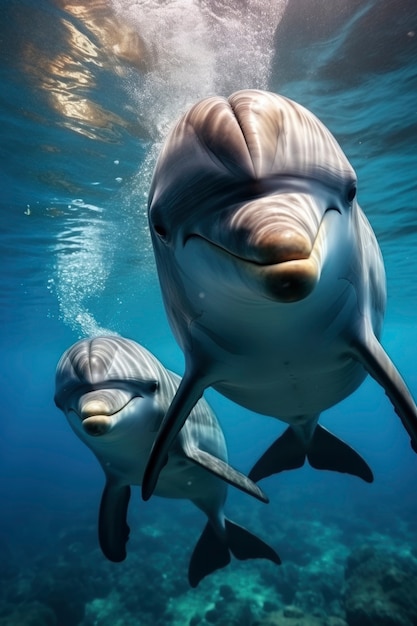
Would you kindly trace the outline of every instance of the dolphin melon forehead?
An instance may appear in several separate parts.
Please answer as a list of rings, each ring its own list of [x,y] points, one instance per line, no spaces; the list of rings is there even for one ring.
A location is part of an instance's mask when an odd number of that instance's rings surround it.
[[[270,92],[251,90],[244,90],[231,95],[228,101],[244,136],[253,166],[254,176],[258,179],[266,178],[276,175],[290,175],[314,177],[322,177],[327,171],[330,177],[342,178],[354,176],[353,169],[333,136],[317,117],[305,108],[294,101]]]
[[[86,384],[100,383],[106,380],[124,380],[133,379],[146,381],[158,379],[158,369],[156,361],[150,353],[134,342],[118,337],[105,336],[82,340],[73,345],[63,356],[57,368],[57,378],[63,388],[69,382],[77,381]]]
[[[106,378],[108,378],[115,361],[116,356],[119,351],[119,345],[111,339],[103,340],[99,338],[94,338],[86,341],[78,346],[74,346],[74,350],[69,353],[69,359],[74,370],[74,373],[80,381],[88,383],[100,382]]]
[[[204,188],[204,193],[220,186],[224,188],[237,184],[289,176],[316,178],[324,183],[340,188],[344,181],[356,178],[354,171],[337,142],[324,125],[308,110],[291,100],[273,93],[255,90],[243,90],[232,94],[229,98],[209,97],[197,103],[181,118],[170,134],[161,152],[155,171],[150,194],[150,203],[164,202],[167,193],[171,195],[169,202],[171,206],[181,202],[190,191]]]

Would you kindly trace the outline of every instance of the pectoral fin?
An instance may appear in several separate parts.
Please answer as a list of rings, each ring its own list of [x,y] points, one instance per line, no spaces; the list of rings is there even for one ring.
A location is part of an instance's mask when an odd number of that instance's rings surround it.
[[[191,448],[187,450],[187,457],[192,461],[231,485],[268,504],[269,500],[262,490],[250,479],[246,476],[232,467],[227,463],[221,460],[207,452],[196,448]]]
[[[168,452],[172,444],[185,422],[189,414],[203,394],[205,388],[210,384],[207,378],[202,376],[200,372],[192,368],[188,368],[180,384],[168,410],[163,420],[153,445],[144,474],[142,484],[142,498],[147,501],[151,496],[155,488],[160,472],[166,463]]]
[[[404,427],[410,436],[412,449],[417,453],[417,407],[403,379],[393,363],[373,333],[368,330],[363,340],[362,338],[355,340],[352,344],[354,355],[363,365],[368,372],[384,389],[386,394],[392,403],[395,411],[400,418]]]
[[[126,546],[129,536],[129,527],[126,520],[127,516],[127,511],[130,498],[130,485],[118,485],[107,480],[102,496],[99,515],[99,541],[102,552],[110,561],[117,562],[123,561],[126,557]]]

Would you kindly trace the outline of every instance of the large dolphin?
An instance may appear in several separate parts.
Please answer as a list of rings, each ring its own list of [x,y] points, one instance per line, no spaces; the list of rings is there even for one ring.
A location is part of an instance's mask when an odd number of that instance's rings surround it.
[[[93,451],[105,473],[106,481],[101,501],[99,517],[99,540],[102,551],[107,558],[117,562],[125,559],[129,528],[126,520],[131,485],[141,485],[144,468],[156,433],[181,379],[167,369],[149,352],[133,341],[117,336],[104,336],[79,341],[64,352],[57,366],[55,403],[64,413],[77,436]],[[226,498],[228,482],[262,500],[268,501],[259,487],[227,464],[227,452],[223,433],[214,414],[203,398],[194,407],[187,422],[174,441],[167,463],[161,472],[156,489],[156,494],[164,497],[189,499],[208,516],[208,521],[191,557],[188,575],[190,584],[194,587],[208,574],[230,563],[230,552],[239,559],[264,558],[280,564],[278,554],[268,545],[245,529],[225,517],[223,508]]]
[[[352,393],[369,374],[384,388],[412,441],[413,450],[417,451],[417,409],[405,383],[379,342],[386,300],[385,273],[379,246],[369,223],[356,200],[356,174],[333,136],[312,113],[289,99],[263,91],[247,90],[235,93],[227,99],[212,96],[196,104],[177,123],[164,144],[155,168],[149,199],[149,222],[163,298],[172,330],[185,355],[185,375],[158,433],[144,476],[142,491],[144,499],[149,498],[170,446],[194,405],[208,385],[245,408],[283,420],[289,427],[255,466],[250,476],[256,480],[284,469],[301,466],[307,457],[312,466],[356,474],[370,482],[373,474],[361,457],[318,424],[319,414]]]

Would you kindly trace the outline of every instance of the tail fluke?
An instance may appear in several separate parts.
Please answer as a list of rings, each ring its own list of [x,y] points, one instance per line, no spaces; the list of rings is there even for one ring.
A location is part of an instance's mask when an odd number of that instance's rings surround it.
[[[307,452],[307,457],[311,466],[317,469],[327,469],[358,476],[368,483],[373,482],[373,473],[369,466],[366,462],[354,449],[321,426],[317,426],[314,433],[312,441]]]
[[[192,554],[189,566],[188,576],[191,587],[196,587],[203,578],[211,573],[228,565],[231,559],[229,550],[227,544],[220,539],[209,522],[205,526],[202,534],[199,539]]]
[[[306,450],[300,439],[296,435],[293,429],[289,427],[284,432],[267,450],[252,468],[248,475],[250,479],[256,482],[266,477],[283,471],[297,468],[303,466],[306,456]]]
[[[228,544],[231,551],[236,558],[240,560],[245,560],[259,558],[267,559],[277,564],[281,564],[281,559],[274,549],[258,537],[243,527],[227,519],[225,521]]]
[[[237,558],[241,560],[256,558],[265,558],[277,564],[281,563],[279,556],[270,546],[244,528],[226,519],[225,524],[225,539],[221,538],[216,532],[210,522],[207,523],[191,557],[188,574],[189,582],[192,587],[196,587],[202,579],[211,573],[228,565],[231,559],[230,552]]]
[[[321,426],[317,424],[311,440],[307,446],[303,442],[296,434],[291,426],[277,439],[257,462],[249,473],[249,477],[253,482],[285,470],[301,467],[307,458],[311,466],[317,469],[325,469],[358,476],[367,482],[373,482],[373,473],[364,459],[351,447]]]

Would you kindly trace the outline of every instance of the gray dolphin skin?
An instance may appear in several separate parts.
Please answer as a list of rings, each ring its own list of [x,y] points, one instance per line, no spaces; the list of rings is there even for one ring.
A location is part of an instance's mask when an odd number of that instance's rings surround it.
[[[156,433],[180,382],[180,377],[166,369],[153,355],[135,342],[118,336],[104,336],[78,341],[63,354],[57,366],[55,403],[65,414],[74,432],[94,453],[103,469],[106,479],[99,512],[99,540],[102,551],[109,560],[117,562],[125,559],[129,528],[126,522],[131,485],[141,485],[145,465]],[[230,563],[230,552],[239,559],[264,558],[280,564],[279,556],[270,546],[244,528],[226,518],[223,510],[229,483],[265,502],[267,498],[259,487],[227,464],[227,452],[223,433],[213,412],[203,398],[194,407],[187,422],[174,441],[166,464],[162,470],[156,488],[156,494],[168,498],[182,498],[190,500],[207,515],[208,521],[191,557],[188,574],[190,585],[194,587],[208,574]]]
[[[269,92],[246,90],[235,93],[227,99],[212,96],[194,105],[178,122],[165,141],[155,168],[149,196],[149,223],[162,293],[171,328],[185,355],[185,374],[155,440],[142,483],[142,498],[149,499],[172,442],[206,387],[210,386],[231,400],[251,410],[276,418],[290,425],[253,468],[250,477],[257,480],[280,471],[301,466],[307,458],[312,466],[354,474],[371,483],[372,471],[358,454],[318,424],[319,414],[353,393],[369,373],[383,387],[417,451],[417,407],[404,381],[379,342],[386,300],[385,271],[377,240],[356,199],[356,174],[335,139],[314,115],[295,102]]]

